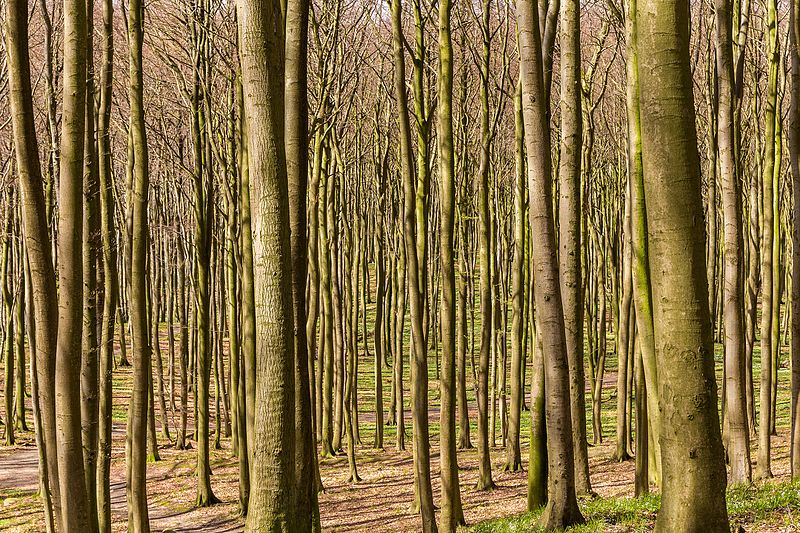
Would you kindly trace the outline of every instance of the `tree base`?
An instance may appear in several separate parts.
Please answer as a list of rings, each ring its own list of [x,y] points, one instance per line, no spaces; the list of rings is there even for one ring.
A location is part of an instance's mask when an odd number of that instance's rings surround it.
[[[208,494],[204,495],[198,494],[195,506],[199,508],[204,507],[209,507],[221,503],[221,501],[209,490]]]
[[[481,491],[491,492],[497,488],[497,486],[493,480],[489,479],[488,481],[483,481],[479,480],[475,487],[476,490]]]

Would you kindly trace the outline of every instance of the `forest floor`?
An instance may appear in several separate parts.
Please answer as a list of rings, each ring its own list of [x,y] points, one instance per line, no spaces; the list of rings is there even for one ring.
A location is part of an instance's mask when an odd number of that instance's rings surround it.
[[[359,364],[359,411],[361,445],[357,446],[357,465],[362,481],[356,484],[346,482],[348,470],[346,455],[319,459],[324,491],[319,497],[323,529],[327,531],[418,531],[419,518],[410,508],[413,494],[409,399],[405,393],[406,451],[396,450],[396,427],[384,426],[384,450],[374,449],[374,385],[372,357],[364,355]],[[152,531],[218,532],[241,531],[244,523],[238,512],[238,467],[227,438],[221,438],[221,447],[211,452],[212,488],[222,503],[206,508],[196,508],[195,450],[178,450],[159,432],[160,461],[147,464],[148,496]],[[616,397],[615,380],[616,358],[609,354],[603,392],[602,411],[604,442],[589,447],[591,481],[597,497],[580,502],[590,524],[579,531],[645,531],[651,529],[658,506],[658,496],[633,499],[634,461],[613,462]],[[785,346],[779,376],[777,437],[773,437],[773,479],[746,489],[738,488],[729,490],[729,511],[734,522],[749,531],[800,531],[800,487],[788,482],[789,372],[786,361],[789,349]],[[467,525],[476,532],[534,530],[536,515],[526,513],[526,472],[504,472],[505,452],[500,445],[491,449],[495,489],[489,492],[475,490],[478,462],[476,449],[459,450],[461,493]],[[16,446],[0,447],[0,531],[16,533],[45,531],[42,507],[37,495],[38,460],[32,432],[19,432]],[[125,531],[127,518],[125,490],[124,436],[131,385],[131,367],[118,367],[114,375],[113,444],[111,478],[113,531]],[[439,500],[439,397],[436,362],[432,354],[430,368],[432,471],[435,501]],[[527,467],[529,416],[525,411],[522,418],[522,444],[523,468]],[[390,368],[384,371],[384,404],[388,410],[390,387]],[[165,374],[168,368],[166,330],[161,332]],[[214,380],[212,375],[211,406],[211,431],[214,438]],[[179,417],[168,406],[171,437]],[[472,415],[472,441],[475,445],[476,429]],[[474,396],[470,385],[469,403],[474,407]],[[497,443],[502,441],[498,416]],[[754,439],[752,446],[753,458],[758,445]],[[32,427],[30,409],[27,424]],[[591,421],[587,428],[591,439]]]

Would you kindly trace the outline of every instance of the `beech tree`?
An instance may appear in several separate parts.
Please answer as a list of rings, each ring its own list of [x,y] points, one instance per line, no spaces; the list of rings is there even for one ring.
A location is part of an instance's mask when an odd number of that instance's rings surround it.
[[[705,273],[705,239],[702,226],[695,223],[702,215],[697,145],[692,114],[693,104],[691,74],[689,67],[688,2],[664,2],[660,0],[644,0],[637,4],[639,68],[643,167],[650,268],[652,273],[653,317],[659,375],[658,388],[662,427],[660,437],[663,498],[656,525],[657,531],[729,531],[729,525],[724,496],[726,479],[713,366],[713,343]],[[687,485],[703,489],[699,491],[684,491]]]
[[[798,472],[798,355],[797,150],[797,2],[541,1],[335,1],[109,0],[4,0],[0,34],[0,406],[0,479],[9,481],[10,527],[51,531],[161,530],[175,526],[164,501],[191,502],[179,518],[188,528],[302,531],[369,529],[421,530],[494,529],[493,520],[556,531],[591,520],[624,528],[628,517],[606,516],[621,505],[656,531],[723,531],[732,523],[755,529],[788,520],[785,509],[761,504]],[[727,485],[742,485],[726,495],[759,505],[756,515],[725,504]],[[38,462],[38,492],[29,495],[30,477],[9,468]],[[749,491],[751,482],[775,475],[769,486]],[[504,517],[523,500],[530,514]]]

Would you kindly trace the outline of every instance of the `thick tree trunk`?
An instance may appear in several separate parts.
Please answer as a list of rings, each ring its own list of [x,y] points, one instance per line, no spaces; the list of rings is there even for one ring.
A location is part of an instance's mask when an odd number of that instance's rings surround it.
[[[713,354],[713,335],[708,306],[704,233],[700,170],[696,139],[689,51],[689,1],[643,0],[637,5],[640,96],[644,177],[653,297],[653,317],[659,375],[658,391],[663,430],[660,436],[662,464],[663,497],[655,531],[729,531],[725,500],[726,475],[719,420]]]
[[[296,452],[295,466],[297,501],[296,514],[302,519],[296,526],[303,529],[319,528],[319,512],[315,485],[314,464],[316,452],[312,426],[308,344],[307,339],[306,284],[308,257],[308,244],[306,236],[307,213],[308,149],[307,60],[309,4],[308,0],[291,0],[286,3],[286,45],[285,118],[286,122],[285,143],[289,201],[289,215],[291,236],[292,292],[294,324],[294,353]]]
[[[283,40],[280,5],[274,2],[239,0],[238,5],[245,114],[247,122],[249,169],[251,174],[254,290],[256,306],[256,350],[255,417],[251,473],[251,491],[246,527],[247,531],[291,531],[298,529],[295,508],[295,435],[294,350],[289,199],[286,162],[283,147],[284,137],[284,105]]]

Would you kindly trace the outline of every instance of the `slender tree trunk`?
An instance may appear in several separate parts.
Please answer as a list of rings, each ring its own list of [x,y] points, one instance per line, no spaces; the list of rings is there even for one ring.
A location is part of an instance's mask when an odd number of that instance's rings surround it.
[[[425,533],[437,532],[435,519],[431,484],[428,415],[428,384],[427,357],[422,319],[423,308],[419,268],[416,244],[416,213],[411,133],[408,109],[408,98],[405,87],[405,62],[403,46],[401,11],[401,0],[392,0],[391,8],[393,38],[392,43],[394,59],[394,88],[398,106],[404,200],[403,218],[404,242],[406,253],[412,336],[411,344],[412,406],[414,449],[414,468],[422,519],[422,528]]]
[[[751,473],[749,439],[746,411],[744,353],[744,336],[742,260],[743,245],[741,195],[735,157],[734,116],[734,93],[733,62],[731,40],[731,11],[729,0],[715,0],[715,28],[718,93],[718,134],[719,166],[722,184],[724,233],[724,292],[723,303],[725,346],[725,413],[727,421],[728,456],[731,467],[729,482],[733,484],[751,482]]]
[[[97,316],[98,298],[97,268],[98,264],[98,253],[101,243],[99,212],[98,154],[95,142],[95,76],[93,54],[93,26],[94,0],[85,0],[87,19],[86,81],[84,161],[83,168],[83,187],[84,205],[83,228],[83,317],[81,374],[80,378],[82,441],[85,479],[89,518],[89,532],[94,533],[98,531],[97,496],[96,475],[99,415],[99,383],[98,320]]]
[[[100,81],[100,100],[98,118],[98,168],[100,191],[100,219],[102,239],[102,261],[104,286],[103,311],[101,330],[99,368],[99,399],[98,454],[96,475],[97,483],[97,506],[98,526],[100,533],[111,533],[111,510],[110,477],[112,434],[112,375],[114,363],[114,333],[118,299],[117,252],[116,232],[114,226],[114,188],[111,161],[110,132],[111,104],[113,85],[113,62],[114,52],[113,29],[114,7],[113,0],[103,0],[103,59]]]
[[[774,199],[781,191],[775,191],[773,186],[775,167],[781,163],[776,158],[776,121],[781,119],[777,109],[777,83],[779,58],[777,28],[777,1],[770,0],[767,5],[767,27],[769,72],[764,122],[764,148],[762,174],[763,198],[763,219],[761,244],[762,306],[760,364],[761,368],[759,418],[759,445],[756,465],[755,478],[762,479],[772,477],[770,454],[771,450],[773,350],[772,334],[773,326],[774,285],[777,281],[773,275],[773,262],[780,259],[774,256],[774,240],[779,237],[774,234],[774,220],[779,214],[774,211]]]
[[[581,252],[581,156],[582,152],[581,63],[579,0],[562,0],[561,5],[561,143],[559,161],[559,240],[559,267],[561,295],[564,306],[564,324],[566,335],[569,376],[570,408],[575,467],[575,489],[580,494],[591,493],[586,432],[585,398],[585,383],[583,363],[583,318]]]
[[[791,420],[790,465],[792,478],[796,479],[800,474],[800,305],[800,243],[800,191],[800,48],[800,1],[794,0],[790,3],[789,42],[789,51],[791,62],[791,74],[790,79],[791,103],[789,119],[789,147],[793,186],[793,211],[792,215],[793,241],[792,257],[791,326]]]
[[[548,453],[546,439],[545,395],[544,362],[540,339],[534,330],[532,346],[535,351],[532,358],[531,385],[531,402],[530,409],[531,415],[529,455],[527,483],[527,511],[535,511],[547,504],[548,466]]]
[[[10,280],[13,276],[13,259],[10,252],[11,246],[12,215],[13,211],[12,203],[13,195],[6,193],[5,212],[3,216],[2,239],[2,256],[0,260],[0,275],[2,286],[3,318],[3,327],[4,333],[2,347],[2,358],[5,366],[4,385],[4,398],[5,418],[4,425],[6,446],[12,446],[16,443],[14,419],[14,380],[15,360],[13,352],[13,340],[14,336],[13,311],[14,302],[11,291]]]
[[[618,371],[617,382],[616,447],[613,458],[621,463],[631,458],[628,442],[630,438],[629,412],[627,408],[632,391],[628,387],[629,376],[628,371],[630,358],[638,357],[629,350],[634,330],[632,300],[632,273],[631,208],[630,179],[626,187],[627,193],[625,197],[625,212],[623,221],[622,284],[622,298],[620,303],[619,322],[617,337]],[[637,400],[640,395],[637,391]]]
[[[552,201],[550,131],[544,102],[545,86],[542,73],[542,50],[537,12],[532,3],[521,3],[516,6],[520,49],[520,74],[523,86],[522,106],[525,125],[530,203],[530,222],[532,234],[537,236],[532,241],[533,266],[535,278],[534,295],[538,317],[538,329],[544,353],[545,395],[548,465],[548,501],[540,523],[547,530],[567,527],[585,521],[577,505],[569,389],[569,372],[567,345],[556,255],[555,233]]]
[[[479,474],[477,486],[478,490],[489,490],[494,488],[491,471],[489,423],[489,378],[494,319],[493,312],[491,273],[492,249],[491,245],[492,223],[489,189],[490,160],[491,142],[489,99],[490,40],[489,31],[490,0],[484,0],[482,4],[481,23],[481,34],[483,47],[480,62],[480,90],[481,112],[480,124],[481,132],[479,168],[477,176],[478,184],[480,291],[480,310],[481,322],[479,360],[477,376],[476,395],[478,411],[478,438]]]
[[[144,117],[142,53],[144,26],[144,3],[140,0],[131,0],[129,13],[128,38],[130,45],[129,67],[130,71],[129,99],[131,104],[130,133],[134,158],[132,162],[133,186],[129,208],[131,212],[130,254],[131,258],[130,283],[130,316],[132,328],[133,358],[133,389],[128,413],[127,444],[127,498],[129,531],[140,533],[150,533],[146,483],[146,444],[149,395],[151,391],[151,354],[146,301],[147,287],[147,248],[149,234],[147,212],[149,190],[148,151]]]
[[[654,443],[648,450],[653,458],[648,469],[652,481],[660,484],[661,460],[660,443],[661,423],[658,405],[658,369],[655,357],[653,314],[653,306],[649,260],[647,214],[644,193],[644,181],[642,155],[639,67],[637,8],[638,0],[628,0],[628,7],[626,19],[627,60],[626,65],[626,106],[628,121],[628,173],[630,182],[631,208],[631,241],[633,257],[633,294],[637,336],[642,357],[643,370],[646,381],[647,406],[650,442]]]
[[[442,378],[440,382],[441,398],[440,421],[440,453],[442,496],[440,530],[446,532],[455,532],[458,526],[465,524],[461,501],[456,450],[456,352],[455,323],[456,319],[454,245],[455,198],[454,153],[452,109],[453,77],[453,60],[450,19],[452,4],[450,0],[443,0],[439,6],[439,49],[440,53],[437,134],[439,149],[439,159],[441,226],[439,231],[442,293],[442,304],[440,308],[440,324],[442,339]]]
[[[525,251],[525,230],[527,225],[526,212],[525,159],[524,119],[522,115],[522,85],[518,81],[515,93],[514,104],[515,130],[515,169],[516,177],[514,193],[514,252],[511,277],[512,309],[511,340],[512,349],[511,368],[511,399],[508,429],[508,441],[506,445],[506,470],[517,471],[522,469],[520,445],[520,422],[522,405],[524,397],[524,363],[526,347],[524,340],[523,330],[525,323],[524,309],[526,297],[524,273]]]

